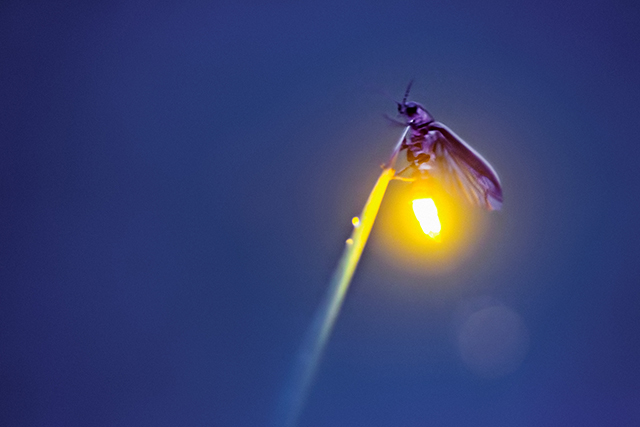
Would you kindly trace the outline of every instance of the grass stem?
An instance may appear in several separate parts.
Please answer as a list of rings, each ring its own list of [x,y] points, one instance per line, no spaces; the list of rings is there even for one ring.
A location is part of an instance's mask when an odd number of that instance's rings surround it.
[[[374,223],[389,182],[395,175],[395,162],[409,128],[407,126],[404,131],[368,198],[358,221],[354,221],[354,229],[346,244],[345,248],[331,280],[327,293],[315,316],[312,324],[298,353],[290,382],[283,395],[275,427],[294,427],[301,413],[325,347],[341,308],[347,291]]]

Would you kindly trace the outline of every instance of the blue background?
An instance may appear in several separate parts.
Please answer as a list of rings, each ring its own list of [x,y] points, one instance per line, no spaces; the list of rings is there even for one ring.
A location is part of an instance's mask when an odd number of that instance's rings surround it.
[[[359,212],[400,131],[381,118],[396,107],[380,90],[400,99],[409,79],[417,79],[411,96],[483,153],[499,172],[505,188],[505,210],[485,217],[487,231],[459,266],[444,275],[410,269],[385,254],[383,233],[390,201],[384,204],[300,421],[300,426],[624,426],[640,424],[640,331],[638,150],[640,83],[640,6],[630,1],[539,2],[274,2],[270,5],[245,2],[56,2],[4,1],[0,7],[0,420],[2,426],[268,426],[302,338],[322,297],[350,229],[350,218]],[[495,378],[476,376],[460,359],[453,330],[460,307],[478,298],[492,298],[519,314],[530,336],[527,355],[515,372]]]

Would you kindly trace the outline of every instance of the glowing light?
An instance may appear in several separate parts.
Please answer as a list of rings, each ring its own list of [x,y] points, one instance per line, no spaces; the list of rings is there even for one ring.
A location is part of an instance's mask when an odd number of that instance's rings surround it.
[[[413,210],[416,217],[419,222],[424,233],[435,239],[439,236],[441,230],[441,226],[434,201],[431,198],[413,199]]]
[[[358,227],[360,223],[360,219],[357,217],[353,217],[352,219],[352,223],[354,227]]]
[[[346,244],[348,245],[352,245],[354,242],[352,238],[350,238],[346,240]]]

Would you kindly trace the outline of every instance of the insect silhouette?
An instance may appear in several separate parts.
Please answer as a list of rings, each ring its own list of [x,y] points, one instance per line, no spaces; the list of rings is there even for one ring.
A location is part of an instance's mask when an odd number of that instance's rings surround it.
[[[420,104],[407,101],[412,82],[410,82],[405,93],[402,103],[397,103],[399,113],[404,119],[403,125],[409,126],[409,131],[405,139],[400,147],[400,151],[406,150],[409,166],[397,174],[398,176],[408,169],[412,172],[412,180],[427,179],[432,176],[442,183],[445,187],[463,194],[470,203],[491,210],[500,210],[503,200],[501,184],[497,174],[490,164],[468,144],[445,125],[436,121],[428,111]]]

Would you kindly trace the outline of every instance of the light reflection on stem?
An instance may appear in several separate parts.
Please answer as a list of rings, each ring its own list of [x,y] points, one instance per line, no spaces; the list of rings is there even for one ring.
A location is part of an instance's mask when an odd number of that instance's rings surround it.
[[[333,275],[326,295],[316,314],[297,355],[290,382],[285,389],[281,400],[274,427],[294,427],[300,415],[319,365],[325,347],[341,308],[347,291],[367,241],[389,182],[395,175],[395,163],[409,128],[408,126],[402,134],[381,174],[369,196],[357,223],[354,220],[354,229],[350,237],[347,241],[342,255]]]

